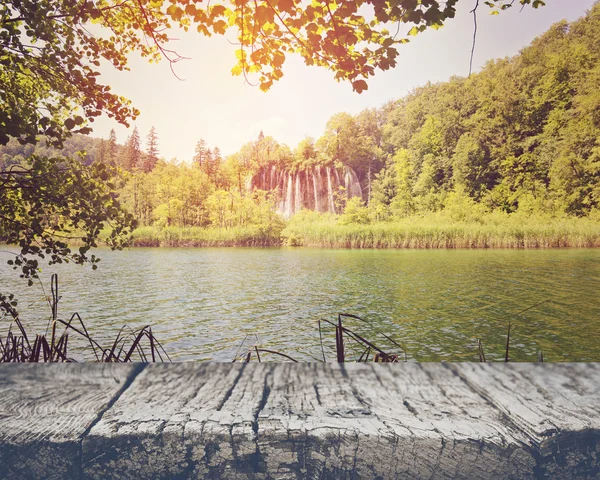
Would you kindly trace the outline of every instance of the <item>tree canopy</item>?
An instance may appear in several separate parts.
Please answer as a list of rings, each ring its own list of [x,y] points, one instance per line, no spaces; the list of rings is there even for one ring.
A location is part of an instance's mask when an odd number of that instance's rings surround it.
[[[437,28],[455,15],[456,0],[441,2],[434,0],[339,0],[335,2],[299,0],[225,0],[202,3],[188,0],[12,0],[0,4],[0,144],[6,144],[11,136],[32,144],[40,134],[58,146],[69,133],[86,133],[95,117],[105,114],[126,125],[140,113],[131,104],[98,80],[101,64],[107,62],[119,70],[127,69],[127,55],[136,51],[153,62],[165,57],[171,64],[183,58],[169,47],[169,30],[175,26],[195,30],[205,35],[224,34],[233,29],[239,43],[233,75],[258,73],[261,90],[268,90],[274,82],[283,76],[282,68],[288,55],[300,54],[308,65],[327,67],[338,80],[348,80],[359,93],[368,87],[366,80],[380,70],[386,70],[395,66],[399,45],[408,41],[408,37],[428,28]],[[493,0],[484,3],[496,11],[510,7],[515,1]],[[520,4],[536,7],[544,3],[539,0],[519,0]]]
[[[183,58],[169,46],[169,32],[176,26],[206,35],[233,33],[238,43],[232,75],[256,75],[264,92],[283,76],[283,66],[288,55],[299,54],[307,64],[328,68],[337,80],[349,81],[358,94],[368,88],[367,80],[378,71],[395,67],[399,46],[426,28],[438,28],[454,16],[457,0],[324,0],[218,0],[204,3],[187,0],[11,0],[0,3],[0,145],[8,145],[13,138],[23,145],[36,143],[40,138],[59,148],[73,133],[88,133],[95,118],[104,114],[127,126],[139,113],[129,101],[98,80],[103,64],[125,71],[130,53],[136,52],[152,62],[165,58],[172,65]],[[20,245],[21,251],[11,263],[29,280],[37,275],[39,259],[49,258],[51,263],[67,261],[96,263],[97,259],[87,251],[96,245],[102,229],[109,226],[108,243],[119,249],[134,224],[132,217],[122,210],[114,192],[111,177],[117,153],[115,135],[100,144],[100,156],[107,164],[83,165],[80,161],[54,155],[34,155],[21,159],[0,159],[0,240]],[[294,160],[298,165],[320,162],[318,147],[337,161],[353,162],[360,174],[370,175],[382,166],[385,155],[377,115],[365,114],[362,118],[333,118],[326,139],[315,144],[307,141],[297,153],[265,136],[225,164],[227,175],[221,174],[218,152],[206,150],[205,172],[194,172],[199,184],[215,184],[215,193],[206,199],[208,218],[203,205],[193,205],[188,197],[174,200],[172,190],[156,187],[157,206],[153,208],[137,183],[132,188],[133,211],[140,218],[160,217],[168,226],[178,218],[183,224],[212,222],[221,226],[247,222],[250,217],[272,224],[269,196],[259,191],[251,201],[242,195],[242,178],[254,164],[274,155],[281,164]],[[411,177],[419,174],[412,191],[435,193],[439,170],[437,153],[425,152],[435,144],[438,125],[435,119],[420,130],[414,143],[424,162],[410,160]],[[452,156],[456,169],[455,181],[464,183],[469,193],[478,189],[479,177],[469,178],[468,166],[481,160],[479,137],[465,138]],[[126,167],[135,171],[142,159],[137,132],[130,138]],[[354,156],[339,147],[347,128],[352,128]],[[511,7],[516,0],[491,0],[482,3],[497,11]],[[13,312],[13,297],[0,294],[0,313]],[[220,188],[231,178],[238,189],[227,193]],[[519,0],[520,5],[543,6],[541,0]],[[173,168],[161,165],[158,172],[171,177]],[[82,245],[75,254],[68,245],[74,239]],[[241,207],[237,211],[224,214],[236,201]],[[186,192],[189,186],[182,180],[176,191]],[[450,158],[452,151],[442,152],[440,158]],[[565,154],[565,165],[575,161]]]

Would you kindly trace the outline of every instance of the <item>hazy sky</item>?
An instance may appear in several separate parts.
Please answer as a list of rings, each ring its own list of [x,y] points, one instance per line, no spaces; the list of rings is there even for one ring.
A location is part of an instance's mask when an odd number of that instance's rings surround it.
[[[323,68],[305,66],[300,56],[288,57],[284,66],[284,77],[265,93],[258,88],[245,84],[243,76],[233,77],[230,72],[235,63],[234,47],[222,36],[205,37],[200,34],[174,30],[171,36],[179,39],[171,44],[182,55],[190,58],[175,65],[176,74],[185,80],[180,81],[171,73],[168,63],[150,64],[136,56],[131,57],[130,72],[117,72],[109,67],[103,70],[102,80],[112,86],[113,92],[131,99],[141,113],[136,122],[145,149],[146,136],[153,124],[158,132],[161,157],[168,159],[191,160],[197,140],[203,138],[210,147],[218,146],[224,156],[236,152],[243,144],[255,139],[260,131],[293,148],[306,136],[319,137],[323,132],[327,121],[333,114],[343,111],[355,114],[366,108],[378,107],[390,100],[402,97],[411,90],[426,83],[443,81],[454,75],[467,76],[468,72],[473,29],[473,18],[469,12],[476,0],[460,0],[457,15],[439,30],[426,31],[400,47],[397,68],[386,72],[379,71],[369,82],[369,90],[360,94],[353,92],[350,83],[336,83],[332,73]],[[478,12],[478,33],[473,70],[478,71],[490,59],[514,55],[561,18],[572,21],[582,16],[593,4],[595,0],[546,0],[547,6],[538,9],[514,7],[495,16],[489,15],[489,9],[481,2]],[[103,116],[95,121],[92,135],[106,139],[111,128],[115,129],[119,143],[123,143],[132,131]]]

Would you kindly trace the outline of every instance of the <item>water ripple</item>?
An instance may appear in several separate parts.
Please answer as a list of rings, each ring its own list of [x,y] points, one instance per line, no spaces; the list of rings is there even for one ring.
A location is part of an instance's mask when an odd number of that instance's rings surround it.
[[[424,361],[455,360],[477,360],[477,338],[483,342],[487,358],[502,359],[508,321],[512,321],[512,360],[534,360],[540,349],[550,361],[600,361],[600,306],[597,293],[600,289],[600,250],[437,250],[363,251],[279,248],[275,249],[136,249],[122,252],[100,251],[102,262],[98,271],[69,265],[43,269],[42,279],[47,286],[51,272],[59,272],[62,298],[60,308],[63,318],[78,310],[95,337],[109,344],[124,323],[134,328],[149,325],[175,360],[230,360],[246,335],[258,336],[261,347],[280,350],[305,361],[321,358],[317,321],[320,317],[334,321],[338,312],[353,313],[369,320],[368,324],[348,319],[347,325],[373,341],[390,346],[383,333],[405,346],[409,358]],[[23,319],[40,333],[44,331],[49,314],[39,287],[28,288],[0,258],[0,291],[18,292]],[[333,330],[325,330],[328,351],[333,352]],[[548,301],[532,310],[517,315],[521,310],[544,300]]]

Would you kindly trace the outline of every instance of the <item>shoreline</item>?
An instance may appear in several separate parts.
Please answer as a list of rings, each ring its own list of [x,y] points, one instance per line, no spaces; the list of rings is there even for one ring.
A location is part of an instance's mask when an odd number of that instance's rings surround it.
[[[499,248],[522,249],[573,248],[600,248],[600,223],[589,219],[557,219],[545,223],[537,219],[514,219],[502,222],[467,222],[435,221],[425,218],[394,222],[380,222],[368,224],[340,224],[334,221],[297,221],[293,219],[283,228],[266,228],[262,226],[237,227],[228,229],[193,227],[143,227],[133,231],[131,247],[181,247],[194,248],[217,247],[298,247],[356,249],[482,249]]]

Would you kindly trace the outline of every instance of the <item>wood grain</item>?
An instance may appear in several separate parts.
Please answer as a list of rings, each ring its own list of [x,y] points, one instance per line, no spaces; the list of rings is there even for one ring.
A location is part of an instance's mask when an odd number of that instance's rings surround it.
[[[535,460],[520,430],[505,424],[502,414],[449,370],[439,365],[403,364],[395,365],[331,364],[186,364],[184,365],[149,365],[83,441],[83,471],[92,478],[105,478],[117,470],[121,478],[169,477],[173,476],[211,478],[489,478],[526,477],[535,468]]]
[[[487,364],[466,363],[450,365],[451,370],[483,398],[500,411],[507,419],[525,433],[537,459],[537,475],[550,475],[560,478],[600,478],[600,364],[565,363],[557,364],[524,364],[520,363],[498,364]]]
[[[390,365],[380,364],[310,365],[300,369],[293,365],[279,365],[271,374],[271,391],[264,408],[259,415],[259,446],[265,456],[271,478],[302,478],[298,472],[311,478],[498,478],[521,477],[532,471],[535,462],[529,450],[523,446],[523,434],[504,423],[501,415],[463,382],[439,364],[412,364]]]
[[[134,369],[132,365],[93,364],[82,365],[76,364],[0,364],[0,478],[73,478],[80,475],[80,449],[82,437],[124,386]]]
[[[543,479],[600,478],[600,364],[244,364],[188,363],[139,366],[111,365],[0,365],[0,394],[4,400],[0,412],[0,478],[208,478],[249,479]]]

